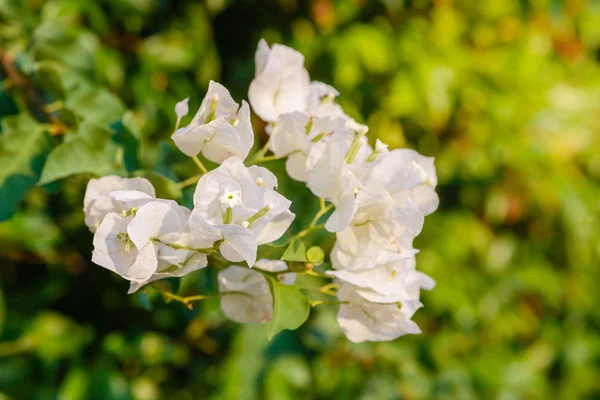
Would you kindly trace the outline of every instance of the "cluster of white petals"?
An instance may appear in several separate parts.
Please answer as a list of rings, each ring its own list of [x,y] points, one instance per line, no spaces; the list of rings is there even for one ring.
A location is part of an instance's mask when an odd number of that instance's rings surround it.
[[[199,109],[188,126],[179,129],[173,134],[172,138],[176,146],[185,154],[192,157],[202,153],[207,159],[216,163],[221,163],[232,155],[245,159],[254,143],[254,134],[251,126],[249,105],[243,100],[241,107],[235,102],[226,88],[217,82],[210,81],[208,89]],[[176,105],[175,110],[179,119],[188,113],[188,99],[185,99]]]
[[[92,261],[116,273],[130,281],[130,293],[134,292],[147,283],[167,277],[179,277],[207,266],[207,254],[218,251],[227,260],[234,262],[245,261],[250,268],[255,264],[258,245],[271,242],[281,237],[295,217],[289,210],[291,202],[274,190],[277,184],[275,176],[265,168],[254,166],[247,168],[238,157],[230,157],[223,162],[221,166],[203,176],[195,190],[193,211],[179,205],[175,201],[155,198],[152,184],[144,178],[126,179],[114,176],[91,180],[86,191],[84,209],[88,225],[95,233],[93,241],[94,247]]]
[[[338,322],[348,339],[354,342],[392,340],[402,335],[420,333],[419,327],[410,319],[421,306],[419,291],[432,289],[436,282],[416,268],[416,251],[412,242],[421,233],[425,217],[437,209],[440,202],[435,191],[437,180],[434,160],[409,149],[391,150],[378,138],[372,147],[366,137],[368,128],[349,117],[336,102],[338,91],[322,82],[311,82],[301,53],[277,43],[271,46],[261,39],[256,54],[256,75],[249,88],[248,99],[255,113],[267,123],[268,143],[250,161],[260,163],[269,148],[276,158],[286,159],[286,171],[291,178],[305,183],[312,193],[321,199],[322,208],[309,229],[314,229],[320,217],[331,207],[335,207],[324,224],[325,229],[337,235],[330,257],[333,270],[327,272],[336,284],[339,303]],[[243,163],[255,142],[248,102],[236,103],[227,89],[212,80],[199,109],[189,124],[173,132],[172,139],[180,151],[193,158],[204,173],[197,182],[191,211],[171,200],[157,198],[152,184],[144,178],[127,179],[113,176],[90,180],[84,199],[85,222],[94,234],[93,261],[130,281],[130,294],[149,282],[168,277],[179,277],[207,266],[210,253],[233,263],[217,274],[222,310],[227,318],[240,323],[265,322],[273,318],[273,295],[269,279],[277,277],[281,284],[292,285],[296,278],[283,261],[263,259],[257,261],[258,247],[280,239],[296,217],[290,210],[291,201],[277,192],[277,179],[269,170],[255,165],[248,167]],[[188,98],[175,105],[178,126],[189,110]],[[208,172],[198,158],[199,154],[220,165]]]
[[[259,116],[270,123],[270,149],[277,158],[286,158],[286,169],[289,176],[296,180],[304,182],[315,195],[333,204],[336,208],[326,221],[325,229],[336,233],[337,239],[331,255],[332,264],[335,270],[330,273],[341,286],[337,294],[341,303],[338,320],[347,337],[353,342],[390,340],[407,333],[419,333],[419,328],[409,319],[421,305],[419,301],[420,289],[431,289],[434,285],[433,279],[416,270],[415,251],[412,245],[414,239],[421,231],[425,216],[435,211],[439,202],[435,189],[437,179],[433,159],[422,156],[410,149],[388,150],[388,146],[378,139],[372,148],[366,139],[367,127],[359,124],[344,113],[335,100],[339,94],[334,88],[320,82],[310,82],[303,64],[303,58],[297,51],[275,44],[271,49],[261,40],[256,55],[256,77],[251,86],[250,103]],[[294,92],[293,101],[287,101]]]

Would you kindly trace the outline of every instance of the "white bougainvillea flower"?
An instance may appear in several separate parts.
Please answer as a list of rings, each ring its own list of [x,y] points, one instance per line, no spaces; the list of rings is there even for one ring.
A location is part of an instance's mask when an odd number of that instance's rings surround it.
[[[339,92],[331,86],[321,82],[315,81],[310,82],[307,100],[307,111],[312,115],[318,117],[328,117],[345,116],[342,108],[335,101],[336,97],[339,96]]]
[[[108,213],[94,235],[94,249],[92,261],[120,275],[131,282],[130,293],[134,292],[145,284],[160,279],[173,276],[181,276],[206,266],[207,262],[206,253],[186,249],[209,249],[220,236],[210,236],[205,233],[191,232],[187,225],[187,219],[190,212],[173,201],[159,199],[145,203],[131,213]],[[122,194],[123,190],[111,193]]]
[[[221,308],[225,316],[231,320],[240,323],[261,323],[269,321],[272,319],[273,300],[270,288],[266,279],[260,272],[246,268],[237,266],[231,266],[218,273],[219,290],[221,297]]]
[[[110,212],[122,212],[127,205],[119,202],[107,195],[110,192],[123,190],[131,192],[135,191],[140,199],[145,198],[150,199],[155,198],[155,189],[149,181],[143,178],[123,178],[111,175],[96,179],[91,179],[88,183],[84,197],[84,204],[85,222],[89,229],[94,233],[106,214]]]
[[[208,91],[198,111],[189,125],[176,131],[172,138],[177,147],[185,154],[189,156],[196,156],[201,153],[212,162],[220,163],[232,156],[237,156],[245,159],[253,145],[254,137],[250,120],[250,114],[249,105],[243,100],[241,107],[234,101],[227,89],[218,83],[210,81]]]
[[[270,140],[270,148],[277,158],[287,157],[286,164],[286,170],[289,176],[296,180],[306,182],[308,178],[307,167],[307,158],[312,146],[323,138],[335,135],[341,136],[345,135],[350,136],[351,132],[346,128],[345,120],[339,117],[316,117],[304,112],[294,112],[281,115],[274,124]]]
[[[358,192],[357,199],[358,207],[349,226],[337,235],[337,239],[331,254],[331,258],[334,268],[338,269],[361,270],[374,268],[375,266],[388,263],[412,256],[417,252],[412,246],[412,242],[422,229],[424,219],[422,214],[408,197],[400,205],[393,199],[389,193],[366,188]]]
[[[430,290],[434,287],[435,283],[429,276],[415,269],[416,265],[416,258],[413,256],[408,258],[402,259],[386,264],[377,266],[371,269],[363,270],[350,270],[344,269],[327,272],[340,280],[357,286],[356,290],[359,295],[372,302],[381,303],[390,303],[415,301],[419,300],[420,289]]]
[[[335,135],[322,139],[311,148],[307,161],[308,180],[307,185],[312,192],[317,196],[332,202],[337,207],[326,223],[325,228],[331,232],[339,232],[345,229],[352,219],[357,209],[356,195],[363,187],[361,181],[370,167],[366,161],[372,150],[363,136],[356,137],[350,133],[341,135]],[[351,157],[347,155],[354,153]]]
[[[256,75],[249,88],[248,97],[251,105],[257,115],[266,122],[275,122],[279,115],[296,111],[305,111],[310,81],[308,73],[304,67],[304,55],[284,45],[275,44],[270,48],[262,38],[258,45],[255,58],[256,64]]]
[[[309,87],[309,92],[307,100],[307,112],[316,117],[341,118],[344,122],[347,129],[353,132],[365,134],[368,130],[367,126],[359,123],[345,113],[344,112],[341,106],[335,103],[335,99],[340,93],[333,87],[318,81],[312,81]]]
[[[417,334],[421,332],[418,326],[410,319],[416,310],[422,305],[418,303],[412,304],[410,308],[403,304],[383,304],[371,302],[357,293],[357,287],[348,283],[343,283],[337,293],[337,297],[342,303],[338,311],[337,320],[344,333],[349,340],[355,343],[366,341],[386,341],[393,340],[405,334]]]
[[[272,242],[280,238],[288,228],[295,216],[289,210],[291,202],[274,190],[277,183],[275,176],[265,168],[254,166],[247,168],[239,158],[231,157],[216,169],[204,175],[199,181],[194,194],[194,208],[190,221],[193,230],[204,231],[219,231],[223,240],[220,249],[223,256],[232,262],[246,261],[251,267],[256,260],[256,250],[258,245]]]
[[[437,183],[436,171],[433,157],[425,157],[410,149],[395,149],[379,156],[366,179],[367,184],[372,184],[382,186],[395,198],[404,198],[407,194],[425,215],[433,213],[439,205],[439,198],[435,190]]]
[[[140,207],[128,228],[130,235],[137,247],[146,243],[145,247],[150,246],[156,251],[157,265],[156,272],[145,281],[132,281],[130,286],[129,293],[133,293],[145,284],[168,277],[180,277],[207,266],[207,254],[221,237],[218,233],[209,230],[191,231],[188,218],[191,212],[186,208],[178,205],[174,201],[162,200]]]

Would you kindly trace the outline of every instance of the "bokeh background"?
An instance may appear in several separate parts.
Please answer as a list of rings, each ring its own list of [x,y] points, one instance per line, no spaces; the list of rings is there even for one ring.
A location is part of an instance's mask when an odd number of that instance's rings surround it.
[[[0,0],[0,219],[0,399],[478,399],[600,399],[600,3],[582,0],[380,0],[264,0],[179,0]],[[337,326],[334,306],[318,306],[302,329],[282,333],[269,343],[264,325],[235,325],[222,317],[217,300],[202,301],[192,310],[148,296],[127,296],[127,282],[90,262],[92,236],[83,225],[82,199],[86,181],[96,173],[141,173],[159,183],[159,192],[189,204],[191,188],[182,192],[172,183],[196,174],[195,166],[170,144],[175,102],[189,95],[194,112],[211,78],[226,85],[238,101],[245,97],[254,72],[254,52],[259,38],[292,46],[303,53],[312,78],[334,85],[342,94],[339,101],[350,115],[370,126],[369,140],[379,137],[394,147],[409,147],[436,158],[441,204],[417,240],[419,268],[437,280],[437,288],[422,295],[425,306],[415,317],[424,333],[384,343],[354,345],[346,340]],[[83,120],[104,124],[115,132],[109,141],[92,142],[93,152],[121,152],[120,163],[77,158],[80,173],[57,182],[35,186],[48,153],[62,141],[77,140],[76,122]],[[281,183],[281,191],[295,200],[296,231],[310,219],[319,204],[301,184]],[[207,269],[182,279],[181,294],[214,292],[214,274]],[[312,239],[324,247],[331,246],[331,235]],[[284,164],[275,161],[265,165],[281,175]]]

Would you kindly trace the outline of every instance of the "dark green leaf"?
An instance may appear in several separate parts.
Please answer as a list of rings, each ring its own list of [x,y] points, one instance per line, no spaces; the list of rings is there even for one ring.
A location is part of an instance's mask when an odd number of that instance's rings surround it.
[[[42,61],[36,64],[36,81],[45,89],[52,94],[55,99],[65,99],[65,90],[62,82],[60,70],[60,66],[58,63],[51,61]]]
[[[0,221],[10,218],[28,190],[36,185],[45,160],[50,141],[48,136],[44,129],[26,114],[15,116],[7,117],[2,120],[2,136],[0,136]]]
[[[120,121],[111,124],[111,128],[114,132],[112,139],[114,142],[123,147],[124,152],[123,159],[125,167],[128,172],[132,172],[139,169],[138,150],[139,152],[139,142],[127,127]]]

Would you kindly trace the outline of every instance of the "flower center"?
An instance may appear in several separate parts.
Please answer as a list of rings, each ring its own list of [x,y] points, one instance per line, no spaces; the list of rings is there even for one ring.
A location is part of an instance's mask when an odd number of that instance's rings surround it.
[[[229,208],[233,207],[242,203],[241,199],[241,195],[240,191],[231,191],[227,189],[226,189],[223,194],[219,197],[219,202]]]

